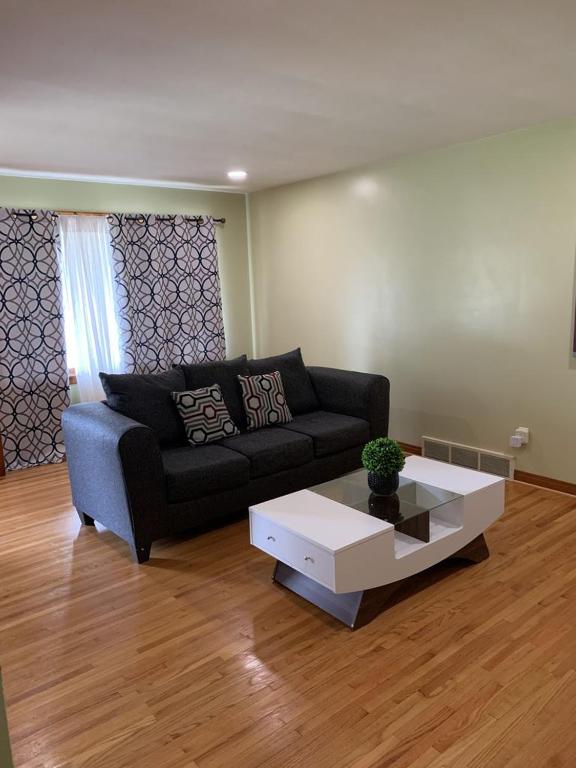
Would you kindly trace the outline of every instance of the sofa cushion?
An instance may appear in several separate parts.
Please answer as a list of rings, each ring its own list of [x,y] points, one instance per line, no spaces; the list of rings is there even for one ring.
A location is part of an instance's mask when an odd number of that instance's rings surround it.
[[[298,416],[290,423],[282,426],[283,429],[301,433],[312,438],[314,445],[314,453],[318,457],[336,453],[353,447],[362,445],[369,441],[370,437],[369,423],[363,419],[324,411],[317,411]]]
[[[306,435],[290,432],[281,428],[269,427],[223,440],[221,445],[238,452],[249,459],[251,467],[250,473],[252,478],[273,474],[277,472],[301,465],[313,460],[314,456],[312,440]]]
[[[247,419],[247,425],[249,430],[270,426],[274,426],[291,421],[292,416],[286,402],[285,394],[280,373],[277,370],[272,373],[238,377],[242,392],[243,404]]]
[[[246,355],[242,355],[234,359],[189,365],[177,366],[183,371],[185,379],[185,389],[193,390],[218,384],[231,417],[235,424],[242,430],[246,430],[246,418],[243,407],[240,387],[237,376],[249,374]]]
[[[300,348],[281,355],[248,361],[249,374],[255,374],[270,373],[274,371],[279,371],[281,375],[288,406],[293,416],[319,409],[319,402],[313,386],[312,381],[303,361]]]
[[[162,456],[169,502],[173,503],[185,501],[230,489],[246,484],[250,478],[250,461],[241,454],[218,445],[188,446],[162,450]]]
[[[185,389],[185,381],[183,371],[176,369],[172,370],[156,374],[99,374],[109,407],[116,411],[149,427],[154,431],[161,446],[182,444],[186,442],[184,427],[170,393]]]
[[[224,402],[219,385],[215,384],[211,386],[195,390],[186,390],[182,392],[173,392],[172,396],[184,425],[187,439],[190,444],[195,446],[217,441],[223,438],[239,434],[239,430],[231,419],[227,408]]]

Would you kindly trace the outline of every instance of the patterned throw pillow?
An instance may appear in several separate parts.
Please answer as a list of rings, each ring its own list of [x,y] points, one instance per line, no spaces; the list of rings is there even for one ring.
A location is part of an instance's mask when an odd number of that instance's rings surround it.
[[[185,430],[188,441],[191,445],[201,445],[239,434],[239,430],[231,419],[218,383],[211,386],[189,391],[172,392],[172,396],[184,425]]]
[[[243,403],[247,418],[248,429],[252,430],[267,426],[271,426],[292,421],[292,416],[287,404],[281,377],[279,370],[270,373],[247,376],[238,376],[243,398]]]

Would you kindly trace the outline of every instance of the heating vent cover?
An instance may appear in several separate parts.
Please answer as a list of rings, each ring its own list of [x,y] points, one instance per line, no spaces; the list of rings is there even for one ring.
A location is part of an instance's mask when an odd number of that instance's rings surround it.
[[[449,444],[423,438],[423,442],[422,446],[424,455],[429,458],[450,463],[450,448]]]
[[[472,469],[478,469],[478,452],[474,450],[457,446],[451,446],[451,463]]]
[[[470,446],[463,445],[427,436],[422,436],[422,455],[429,458],[488,473],[512,479],[514,474],[514,457]]]
[[[501,456],[493,454],[480,452],[479,469],[484,472],[497,475],[504,477],[513,477],[513,466],[511,469],[511,458],[506,456]]]

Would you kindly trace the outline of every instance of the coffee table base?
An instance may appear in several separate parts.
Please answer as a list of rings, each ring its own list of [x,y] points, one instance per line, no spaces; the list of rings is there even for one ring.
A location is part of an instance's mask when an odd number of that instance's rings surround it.
[[[401,591],[405,591],[408,584],[414,584],[417,579],[421,579],[422,574],[417,574],[390,584],[362,591],[337,594],[284,563],[277,560],[274,572],[273,580],[326,612],[353,629],[363,626],[384,610],[397,602]],[[463,548],[444,560],[460,559],[475,563],[481,562],[489,557],[489,552],[483,533]]]

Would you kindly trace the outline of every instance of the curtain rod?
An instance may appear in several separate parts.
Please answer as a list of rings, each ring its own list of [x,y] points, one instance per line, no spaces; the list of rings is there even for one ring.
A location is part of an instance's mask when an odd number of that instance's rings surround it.
[[[108,216],[112,214],[105,212],[84,211],[62,210],[57,210],[54,212],[60,215],[75,216]],[[183,214],[177,214],[187,219],[202,223],[205,219],[201,216],[187,216]],[[156,218],[160,220],[169,220],[175,217],[175,214],[166,214],[164,215],[156,215]],[[213,222],[222,224],[226,223],[226,219],[224,217],[218,218],[214,217]]]
[[[84,211],[62,210],[56,210],[53,212],[59,215],[74,216],[83,216],[106,217],[112,214],[106,212]],[[201,216],[188,216],[178,213],[185,219],[194,221],[202,224],[205,219]],[[156,215],[156,218],[160,220],[169,220],[175,218],[175,215]],[[226,219],[225,217],[211,219],[215,223],[226,224]],[[32,215],[25,211],[21,212],[15,212],[14,215],[23,216]],[[131,220],[137,220],[137,217],[131,217]]]

